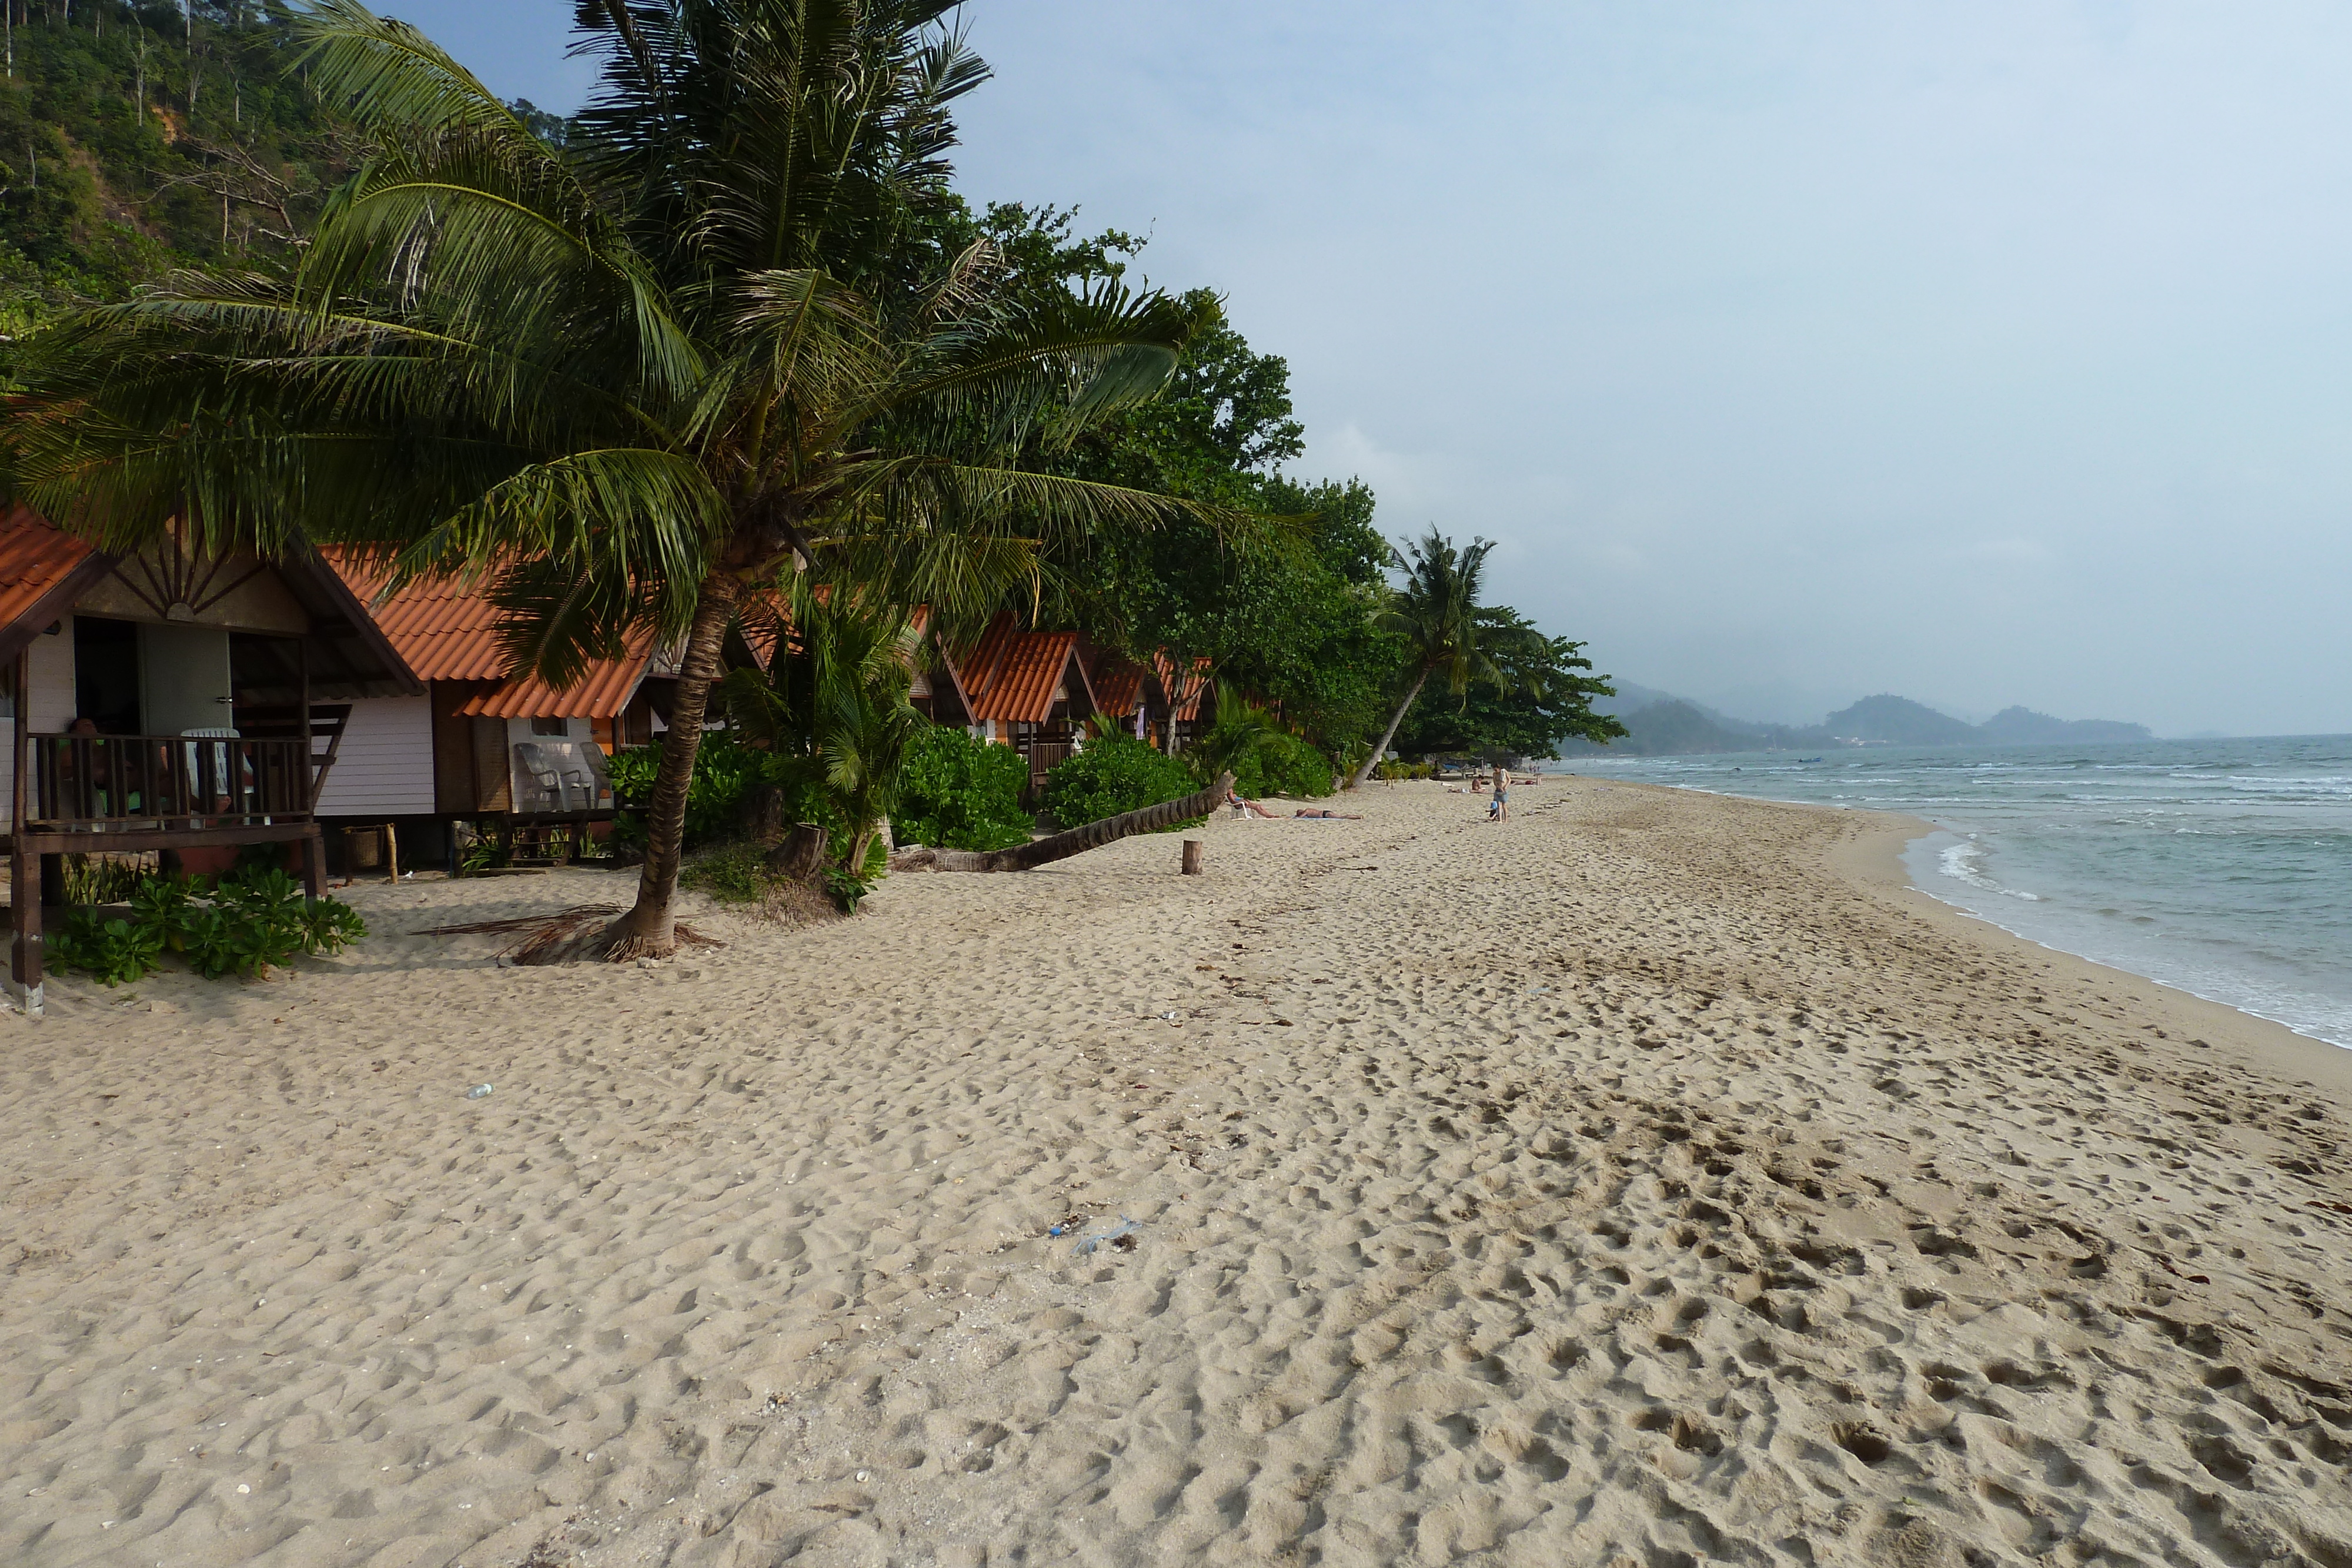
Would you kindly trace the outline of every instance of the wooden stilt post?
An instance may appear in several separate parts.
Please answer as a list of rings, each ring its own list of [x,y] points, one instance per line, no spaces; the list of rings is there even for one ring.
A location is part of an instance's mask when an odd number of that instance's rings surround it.
[[[28,848],[28,828],[33,795],[29,775],[32,760],[29,741],[29,648],[18,653],[13,673],[11,821],[11,890],[14,935],[10,967],[19,1005],[26,1019],[43,1016],[43,977],[39,860]]]
[[[310,898],[318,899],[323,893],[325,873],[322,831],[316,818],[317,766],[313,752],[313,743],[309,634],[298,637],[299,765],[297,771],[300,804],[310,827],[303,842],[305,892]]]
[[[390,881],[397,883],[400,877],[399,854],[395,823],[386,822],[383,829],[385,859]]]

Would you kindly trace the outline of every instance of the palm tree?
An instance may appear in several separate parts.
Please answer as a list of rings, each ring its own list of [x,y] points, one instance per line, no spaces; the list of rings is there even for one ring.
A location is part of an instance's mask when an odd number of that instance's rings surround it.
[[[36,347],[8,443],[26,498],[119,549],[138,549],[174,525],[192,549],[285,550],[306,538],[373,544],[403,576],[448,570],[496,577],[515,662],[560,685],[646,624],[684,645],[635,904],[599,938],[609,957],[669,952],[688,789],[725,632],[743,598],[797,570],[884,602],[973,618],[1036,569],[1040,542],[1113,525],[1150,526],[1179,505],[1133,490],[1020,470],[1018,455],[1064,443],[1159,388],[1204,310],[1106,283],[1084,292],[1012,290],[985,245],[919,267],[924,236],[946,205],[950,103],[987,74],[941,19],[949,0],[586,0],[579,14],[604,70],[577,132],[554,150],[423,34],[348,0],[310,0],[297,19],[307,82],[383,145],[332,202],[293,277],[183,277],[122,304],[85,311]]]
[[[1412,680],[1380,740],[1348,783],[1350,789],[1361,786],[1385,754],[1404,717],[1433,673],[1444,672],[1449,691],[1460,696],[1474,679],[1503,685],[1503,674],[1481,646],[1480,593],[1484,564],[1494,544],[1480,538],[1460,550],[1433,527],[1423,539],[1412,545],[1400,565],[1406,578],[1383,616],[1384,625],[1406,640]]]
[[[921,638],[904,613],[845,594],[817,595],[804,582],[794,585],[789,637],[782,635],[767,673],[746,667],[729,672],[716,686],[731,730],[762,748],[797,760],[808,779],[828,790],[848,824],[850,839],[840,850],[843,868],[860,876],[880,822],[895,809],[905,753],[929,722],[908,701],[912,678],[922,655]]]

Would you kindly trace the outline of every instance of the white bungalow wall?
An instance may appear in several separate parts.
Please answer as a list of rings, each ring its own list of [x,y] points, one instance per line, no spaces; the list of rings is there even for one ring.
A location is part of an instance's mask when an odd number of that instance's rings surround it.
[[[432,709],[427,696],[356,700],[316,808],[320,816],[384,819],[436,814]]]

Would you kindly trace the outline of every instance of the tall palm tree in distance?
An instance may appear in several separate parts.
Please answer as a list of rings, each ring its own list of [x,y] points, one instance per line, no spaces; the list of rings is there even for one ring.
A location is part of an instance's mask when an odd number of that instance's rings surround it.
[[[1504,674],[1481,646],[1480,596],[1485,562],[1494,544],[1480,538],[1459,549],[1433,527],[1425,537],[1409,546],[1400,563],[1405,580],[1393,595],[1383,618],[1387,627],[1405,640],[1411,680],[1382,736],[1349,782],[1351,789],[1362,785],[1383,757],[1405,716],[1433,674],[1444,673],[1449,691],[1459,696],[1474,680],[1504,685]]]
[[[351,0],[306,0],[297,14],[298,64],[310,86],[382,147],[331,202],[293,276],[181,277],[122,304],[87,310],[31,350],[29,385],[6,439],[26,498],[116,549],[140,549],[173,526],[193,549],[285,550],[304,538],[372,545],[404,577],[457,570],[494,580],[515,664],[560,685],[646,625],[683,648],[635,904],[598,938],[612,958],[671,951],[686,801],[722,642],[741,601],[802,571],[877,604],[929,602],[942,620],[977,615],[1035,570],[1041,543],[1108,526],[1150,527],[1180,503],[1018,466],[1157,391],[1213,308],[1119,287],[1016,287],[986,245],[943,252],[953,101],[987,78],[936,0],[582,0],[583,47],[601,58],[600,86],[558,151],[422,34]]]

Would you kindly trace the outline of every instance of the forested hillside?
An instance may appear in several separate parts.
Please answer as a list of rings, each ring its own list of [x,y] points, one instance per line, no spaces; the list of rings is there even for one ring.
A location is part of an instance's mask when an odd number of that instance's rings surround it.
[[[187,0],[183,4],[129,5],[120,0],[0,0],[7,14],[5,77],[0,79],[0,335],[13,340],[76,299],[111,298],[179,264],[270,268],[281,261],[362,149],[282,68],[288,41],[281,8],[262,0]]]

